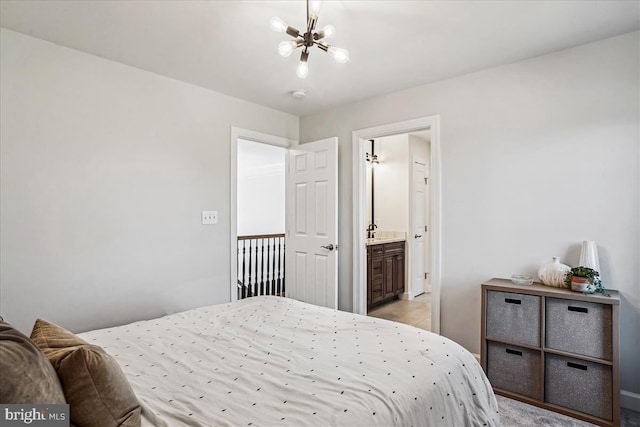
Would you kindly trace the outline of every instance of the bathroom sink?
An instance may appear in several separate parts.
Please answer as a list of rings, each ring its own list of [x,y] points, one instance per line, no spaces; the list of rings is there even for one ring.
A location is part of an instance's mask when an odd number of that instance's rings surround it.
[[[407,239],[403,236],[382,236],[378,237],[370,238],[366,239],[366,245],[370,245],[395,242],[404,241]]]

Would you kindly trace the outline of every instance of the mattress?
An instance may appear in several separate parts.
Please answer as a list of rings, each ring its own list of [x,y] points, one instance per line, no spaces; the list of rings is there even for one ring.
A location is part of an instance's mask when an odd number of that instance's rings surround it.
[[[261,296],[226,304],[204,307],[151,320],[79,334],[84,340],[101,346],[119,362],[141,403],[146,424],[161,426],[285,425],[398,426],[492,426],[500,424],[497,403],[489,383],[479,364],[467,350],[447,338],[403,324],[320,307],[281,297]]]

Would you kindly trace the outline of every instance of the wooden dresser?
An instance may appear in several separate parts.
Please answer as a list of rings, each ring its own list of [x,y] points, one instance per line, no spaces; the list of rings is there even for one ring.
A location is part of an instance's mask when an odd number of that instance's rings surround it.
[[[619,340],[619,296],[617,291],[608,291],[610,297],[594,294],[586,295],[565,289],[549,287],[540,284],[516,285],[505,279],[492,279],[482,285],[481,363],[496,393],[508,397],[603,426],[620,426]]]

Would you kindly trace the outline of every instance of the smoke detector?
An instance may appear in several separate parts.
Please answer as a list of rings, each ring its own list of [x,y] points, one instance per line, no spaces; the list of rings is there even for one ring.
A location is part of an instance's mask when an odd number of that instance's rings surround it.
[[[306,91],[303,89],[298,89],[291,92],[292,97],[296,99],[301,99],[305,97],[306,95]]]

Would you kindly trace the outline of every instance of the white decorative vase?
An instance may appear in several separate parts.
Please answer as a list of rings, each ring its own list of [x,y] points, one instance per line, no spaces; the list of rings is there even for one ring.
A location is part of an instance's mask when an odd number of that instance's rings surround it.
[[[600,272],[600,268],[597,249],[596,243],[593,241],[583,241],[581,249],[581,253],[579,262],[579,266],[590,268],[596,271]]]
[[[543,266],[539,268],[538,275],[543,284],[548,286],[557,287],[566,287],[565,282],[565,277],[567,272],[571,270],[569,266],[560,263],[558,257],[552,257],[552,262]]]

